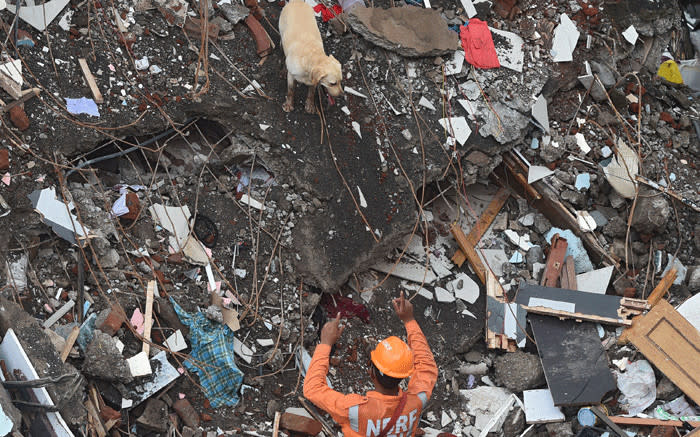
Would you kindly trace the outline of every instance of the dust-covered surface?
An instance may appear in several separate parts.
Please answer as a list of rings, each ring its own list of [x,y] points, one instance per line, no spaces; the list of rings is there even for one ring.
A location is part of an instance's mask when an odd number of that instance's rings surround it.
[[[166,20],[167,10],[148,1],[112,3],[72,2],[42,34],[20,20],[20,40],[31,38],[34,45],[21,44],[15,57],[7,29],[0,31],[3,53],[23,60],[24,88],[39,87],[42,93],[23,104],[29,123],[25,130],[16,114],[2,116],[0,151],[8,150],[10,184],[0,183],[0,193],[12,211],[0,219],[0,280],[2,294],[41,323],[71,299],[78,304],[50,328],[65,337],[79,318],[80,302],[89,302],[86,317],[120,304],[129,320],[136,309],[145,313],[147,282],[157,280],[153,352],[178,328],[191,347],[191,336],[170,307],[169,296],[189,313],[208,310],[213,318],[206,269],[172,248],[171,234],[147,211],[151,205],[186,206],[195,217],[192,229],[211,251],[212,270],[229,307],[237,310],[241,325],[235,336],[254,351],[250,363],[236,355],[236,365],[245,373],[238,406],[211,408],[196,377],[188,372],[158,395],[169,407],[183,395],[197,411],[203,430],[271,435],[274,412],[297,406],[303,380],[295,360],[302,347],[312,353],[327,312],[328,293],[349,297],[369,310],[369,322],[351,317],[332,359],[330,380],[338,391],[363,392],[371,388],[366,370],[367,350],[383,337],[404,333],[389,301],[407,287],[441,373],[420,427],[476,436],[508,394],[488,392],[493,383],[522,397],[522,390],[546,387],[531,334],[521,353],[487,350],[484,341],[486,291],[466,262],[460,268],[449,261],[457,247],[449,228],[456,222],[468,233],[497,190],[494,174],[504,176],[503,154],[516,148],[529,163],[555,170],[545,180],[570,212],[589,211],[600,250],[617,263],[607,293],[646,298],[674,256],[686,271],[667,297],[675,306],[700,290],[700,226],[694,205],[700,203],[696,164],[699,152],[696,92],[655,76],[666,48],[678,61],[694,55],[680,10],[650,1],[623,1],[616,4],[534,1],[477,3],[478,16],[493,27],[524,38],[522,73],[506,68],[473,71],[467,63],[457,74],[443,75],[443,66],[454,57],[406,58],[373,45],[360,36],[318,19],[326,50],[343,64],[344,84],[366,97],[348,93],[329,107],[323,92],[316,101],[321,114],[303,113],[304,86],[298,85],[293,113],[280,109],[287,91],[283,57],[275,27],[281,4],[265,3],[263,25],[277,46],[262,62],[247,26],[226,21],[220,4],[207,12],[220,37],[205,44],[197,31],[187,32]],[[510,198],[478,246],[506,289],[516,290],[518,280],[538,281],[552,224],[528,197]],[[90,243],[79,249],[58,237],[33,209],[28,194],[52,186],[75,205],[75,214],[91,232]],[[640,183],[636,200],[623,198],[606,179],[603,168],[614,153],[619,138],[640,154],[640,176],[674,190],[680,202]],[[153,436],[159,431],[134,424],[147,406],[122,407],[130,389],[120,383],[84,375],[121,419],[115,430]],[[549,49],[561,12],[572,18],[581,33],[571,63],[552,63]],[[68,114],[65,98],[93,97],[77,62],[85,57],[103,97],[98,116]],[[437,302],[438,287],[453,293],[450,282],[463,272],[480,285],[476,301]],[[379,263],[391,265],[400,259],[438,277],[431,283],[401,280],[380,272]],[[141,205],[127,219],[109,215],[120,194],[118,184],[130,184]],[[632,347],[612,346],[620,331],[605,325],[603,335],[609,360],[645,358]],[[456,143],[437,121],[445,117],[465,117],[472,132],[465,144]],[[530,435],[574,435],[576,408],[565,408],[566,423],[535,426]],[[525,429],[524,414],[514,407],[493,432],[516,436]],[[458,3],[431,1],[449,26],[463,25],[466,15]],[[142,351],[142,341],[125,325],[110,333],[124,343],[123,359]],[[551,131],[545,134],[533,124],[531,108],[539,94],[546,97]],[[682,393],[656,370],[658,404],[675,399]],[[607,92],[586,91],[577,78],[586,74],[586,59]],[[140,150],[91,165],[66,177],[74,166],[136,145]],[[69,419],[75,435],[84,433],[87,411],[77,407]],[[495,46],[508,52],[508,63],[517,63],[510,40],[494,32]],[[37,324],[19,340],[45,345],[48,341]],[[66,362],[81,371],[87,351],[75,346]],[[39,364],[57,360],[62,350],[60,342],[37,356]],[[527,237],[535,247],[525,251],[506,236],[505,229]],[[603,399],[612,414],[626,412],[615,391]],[[642,37],[633,47],[620,34],[632,23]],[[65,12],[73,12],[68,32],[58,25]],[[171,364],[180,369],[185,355],[169,354]],[[18,319],[5,313],[3,332]],[[575,134],[582,134],[591,151],[585,152]],[[190,2],[192,16],[201,16],[197,2]],[[77,396],[87,401],[89,392],[81,385]],[[14,16],[5,9],[0,15],[9,24]],[[416,7],[380,2],[375,7]],[[87,259],[82,280],[78,259]],[[509,175],[499,182],[518,185]],[[4,103],[15,100],[1,91]]]

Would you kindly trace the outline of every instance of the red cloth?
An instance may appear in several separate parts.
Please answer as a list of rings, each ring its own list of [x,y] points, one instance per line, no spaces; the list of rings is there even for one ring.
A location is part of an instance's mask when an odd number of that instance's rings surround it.
[[[467,26],[460,26],[460,37],[462,46],[465,52],[465,57],[466,61],[475,67],[484,69],[501,67],[495,48],[490,30],[485,22],[476,18],[468,20]]]
[[[350,298],[339,295],[334,295],[332,298],[329,294],[324,293],[321,300],[321,303],[326,310],[329,318],[334,318],[340,312],[341,317],[348,319],[356,316],[365,323],[368,323],[370,319],[370,315],[369,311],[365,305],[356,303]]]
[[[323,22],[326,22],[334,18],[342,13],[342,7],[339,5],[333,5],[331,9],[327,8],[324,4],[318,3],[313,9],[315,13],[321,12]]]

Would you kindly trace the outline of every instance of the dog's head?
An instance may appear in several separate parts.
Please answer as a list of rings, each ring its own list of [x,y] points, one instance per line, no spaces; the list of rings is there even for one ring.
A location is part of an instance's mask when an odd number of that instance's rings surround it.
[[[338,96],[344,93],[341,84],[342,77],[341,64],[330,54],[324,61],[312,69],[312,81],[313,85],[322,85],[331,96]]]

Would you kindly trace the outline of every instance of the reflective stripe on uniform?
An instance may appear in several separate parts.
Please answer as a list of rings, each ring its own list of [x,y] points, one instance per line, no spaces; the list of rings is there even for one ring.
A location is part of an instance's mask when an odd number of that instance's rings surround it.
[[[359,432],[359,405],[354,405],[348,409],[348,414],[349,422],[351,429],[357,432]]]
[[[416,395],[418,396],[422,403],[422,406],[424,409],[428,401],[428,398],[426,392],[420,392]]]

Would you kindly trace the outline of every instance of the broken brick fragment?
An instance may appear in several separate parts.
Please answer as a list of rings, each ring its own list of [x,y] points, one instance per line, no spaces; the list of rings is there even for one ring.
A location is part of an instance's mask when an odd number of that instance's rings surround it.
[[[122,309],[118,305],[113,305],[109,310],[96,319],[96,328],[113,337],[121,327],[126,319],[126,317]]]
[[[200,419],[199,415],[189,401],[185,398],[186,399],[179,399],[174,402],[172,406],[173,408],[184,423],[186,425],[192,428],[196,428],[199,427]]]
[[[140,203],[137,193],[129,192],[126,196],[126,206],[129,210],[129,212],[121,216],[122,219],[129,220],[136,220],[141,210]]]
[[[256,49],[259,56],[263,58],[270,54],[271,50],[272,51],[270,39],[262,26],[258,20],[253,15],[249,15],[244,21],[251,33],[256,43]]]
[[[115,410],[107,405],[102,405],[100,409],[99,415],[103,422],[116,421],[114,426],[118,428],[121,424],[121,413]]]
[[[27,116],[22,106],[18,105],[13,107],[9,111],[10,119],[12,123],[15,127],[21,131],[24,131],[28,129],[30,124]]]
[[[314,436],[320,433],[322,426],[320,422],[310,418],[290,413],[283,413],[280,422],[280,427],[294,433],[297,433],[310,436]]]
[[[9,156],[9,151],[6,149],[0,149],[0,171],[4,171],[9,169],[9,163],[10,165]]]

